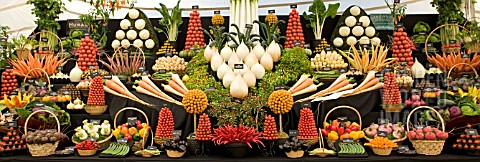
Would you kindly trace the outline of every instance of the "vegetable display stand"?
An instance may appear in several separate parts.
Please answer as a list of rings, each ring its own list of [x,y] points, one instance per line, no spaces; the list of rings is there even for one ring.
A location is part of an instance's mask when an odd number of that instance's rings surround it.
[[[148,117],[144,112],[137,108],[131,107],[126,107],[117,112],[114,118],[114,126],[117,127],[117,119],[121,112],[125,111],[126,110],[132,110],[136,111],[140,113],[145,117],[146,123],[148,125],[149,125],[149,121]],[[143,138],[139,140],[141,141],[134,141],[134,143],[132,147],[132,151],[137,151],[142,150],[145,146],[146,139]],[[148,136],[148,132],[149,131],[145,132],[146,136]]]
[[[229,143],[231,144],[226,144],[225,147],[224,151],[226,156],[232,158],[242,158],[247,156],[248,155],[248,151],[247,144],[241,143]]]
[[[173,158],[178,158],[182,157],[185,153],[186,152],[182,152],[171,150],[166,150],[167,154],[168,157]]]
[[[96,143],[101,147],[97,150],[103,150],[107,148],[109,147],[107,146],[109,146],[111,142],[110,140],[113,136],[113,133],[111,133],[109,134],[111,135],[106,138],[100,141],[96,141]],[[72,143],[74,143],[76,145],[80,143],[80,142],[73,140],[72,139]]]
[[[54,143],[36,144],[27,144],[28,149],[32,156],[36,157],[40,157],[47,156],[55,154],[55,151],[58,146],[59,142],[58,141]],[[35,114],[42,112],[52,115],[57,123],[57,131],[60,132],[60,123],[58,119],[55,114],[49,111],[45,110],[37,110],[29,115],[26,120],[25,123],[24,128],[25,134],[26,136],[28,131],[27,128],[29,119]]]
[[[294,151],[293,150],[289,152],[285,152],[287,156],[287,157],[292,158],[299,158],[303,157],[304,153],[304,152],[305,151],[301,150]]]
[[[359,122],[359,126],[361,129],[362,125],[362,118],[359,112],[354,108],[350,106],[349,106],[341,105],[343,106],[338,106],[331,109],[326,115],[323,123],[326,123],[327,121],[328,116],[334,111],[338,109],[349,109],[353,111],[357,114]],[[337,141],[332,141],[327,138],[327,142],[328,146],[332,149],[333,149],[337,148],[335,146],[335,142]]]
[[[390,155],[393,149],[394,148],[371,148],[374,153],[374,154],[382,156],[386,156]]]
[[[97,105],[85,105],[85,107],[84,108],[87,113],[91,115],[100,115],[102,114],[107,110],[108,106],[106,105],[99,106]]]
[[[84,157],[88,156],[92,156],[96,154],[97,150],[98,149],[88,150],[81,150],[77,149],[77,151],[79,155],[80,156],[84,156]]]
[[[40,35],[40,39],[37,53],[34,54],[40,58],[45,58],[45,57],[54,55],[55,48],[53,43],[47,43],[50,41],[47,37],[41,37],[47,35],[52,35],[49,37],[53,38],[58,39],[58,44],[60,48],[58,54],[59,55],[61,55],[60,58],[65,58],[64,53],[64,51],[62,41],[55,33],[46,30],[42,30],[42,31],[35,33],[28,38],[29,40],[34,39],[35,39],[37,35]]]
[[[417,153],[417,154],[428,155],[440,155],[442,151],[444,146],[445,140],[410,140]],[[407,118],[407,122],[408,120],[409,122],[412,115],[416,110],[423,109],[428,109],[435,112],[439,118],[441,123],[443,133],[445,130],[445,123],[439,112],[434,109],[434,108],[426,106],[421,106],[412,110],[409,114]],[[409,132],[411,127],[407,127],[407,132]]]

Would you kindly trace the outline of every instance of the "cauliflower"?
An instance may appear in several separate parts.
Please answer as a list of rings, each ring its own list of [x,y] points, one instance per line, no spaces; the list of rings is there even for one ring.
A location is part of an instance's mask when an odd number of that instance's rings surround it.
[[[137,36],[137,32],[134,30],[131,30],[127,31],[127,38],[130,40],[134,40]]]
[[[125,39],[121,41],[121,46],[124,48],[129,48],[130,46],[130,42],[126,39]]]
[[[336,37],[333,41],[334,46],[339,47],[341,47],[343,44],[344,43],[342,38],[337,37],[337,39]]]
[[[141,30],[145,28],[145,26],[146,22],[142,19],[138,19],[140,20],[136,20],[135,23],[135,28],[139,30]]]
[[[363,35],[364,34],[364,30],[363,27],[359,26],[355,26],[352,30],[352,34],[358,37]]]
[[[361,22],[363,27],[368,27],[370,24],[370,20],[368,16],[362,16],[359,18],[359,22]]]
[[[120,40],[125,38],[125,32],[122,30],[118,30],[116,33],[116,39]]]
[[[356,25],[357,21],[355,17],[353,16],[349,16],[345,19],[345,23],[348,27],[352,27]]]
[[[350,8],[350,14],[354,15],[352,16],[356,16],[360,15],[361,10],[360,9],[358,6],[354,6]]]
[[[128,14],[129,18],[133,19],[137,19],[138,18],[140,13],[139,12],[137,9],[133,9],[133,8],[129,10]]]
[[[365,32],[366,36],[371,37],[373,37],[374,36],[376,31],[374,27],[370,26],[366,28],[365,27]]]
[[[357,39],[353,36],[349,36],[351,37],[348,37],[346,43],[347,41],[347,45],[351,46],[349,45],[355,45],[357,43]]]
[[[131,22],[129,20],[125,19],[123,19],[120,23],[120,25],[121,29],[126,30],[131,26]]]
[[[139,40],[141,39],[136,39],[133,43],[134,46],[139,48],[143,47],[143,41]]]
[[[343,26],[339,28],[339,34],[343,37],[347,37],[350,33],[350,28],[346,26]]]
[[[121,45],[120,41],[118,40],[113,40],[111,45],[113,49],[116,49],[120,47]]]
[[[154,48],[155,44],[155,42],[151,39],[149,39],[145,41],[145,46],[149,49],[150,49]]]
[[[139,32],[139,37],[144,40],[148,39],[150,36],[150,34],[148,30],[144,29]]]

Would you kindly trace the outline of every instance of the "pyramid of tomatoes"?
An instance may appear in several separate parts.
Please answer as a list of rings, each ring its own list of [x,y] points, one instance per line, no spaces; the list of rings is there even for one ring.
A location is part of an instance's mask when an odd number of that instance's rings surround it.
[[[304,38],[302,27],[300,20],[299,13],[296,9],[297,8],[292,8],[292,10],[289,15],[289,18],[287,26],[286,35],[287,40],[285,43],[285,47],[288,48],[293,48],[297,43],[297,46],[303,47],[304,43],[305,45]]]
[[[20,136],[20,132],[13,127],[9,127],[6,134],[0,139],[0,152],[7,151],[15,151],[21,149],[26,149],[27,147],[25,143],[21,138]]]
[[[270,115],[267,115],[265,119],[264,124],[263,136],[264,140],[277,140],[279,135],[277,129],[275,121],[275,118]]]
[[[302,108],[300,112],[300,118],[298,126],[299,136],[297,137],[303,139],[318,138],[318,134],[314,118],[312,110],[308,108]]]
[[[198,45],[203,47],[205,44],[203,32],[198,28],[201,28],[202,26],[199,14],[197,10],[198,9],[192,9],[194,10],[190,13],[190,17],[188,27],[187,35],[186,39],[185,48],[183,48],[187,51],[189,51],[191,47],[195,45],[196,42]]]
[[[87,101],[87,105],[96,106],[104,106],[105,104],[105,93],[104,93],[102,77],[98,76],[94,77],[90,86],[88,99]]]
[[[399,62],[407,62],[408,66],[412,66],[414,64],[414,60],[412,56],[412,52],[415,48],[415,47],[405,31],[403,27],[399,27],[395,33],[394,33],[392,49],[392,56],[393,58],[397,58]]]
[[[172,137],[172,133],[174,129],[174,122],[173,115],[170,109],[166,107],[165,107],[163,108],[162,108],[159,114],[157,126],[156,130],[155,137],[160,138],[170,138]]]
[[[201,115],[199,119],[199,123],[198,127],[196,131],[196,136],[195,140],[203,141],[207,141],[211,140],[212,132],[211,123],[208,115],[204,113],[204,114]]]
[[[18,86],[18,82],[16,76],[13,74],[12,69],[6,69],[6,71],[2,72],[1,81],[2,83],[1,87],[1,92],[0,99],[3,99],[5,94],[6,95],[9,96],[12,91],[16,90]]]
[[[384,79],[383,98],[383,104],[401,104],[402,102],[399,89],[394,72],[386,72],[384,75]]]
[[[85,71],[89,69],[88,67],[91,66],[95,66],[95,69],[98,69],[97,56],[97,51],[98,49],[96,45],[95,46],[95,41],[88,36],[85,36],[85,37],[81,39],[81,43],[78,48],[77,47],[76,53],[78,57],[77,61],[78,65],[81,70]]]

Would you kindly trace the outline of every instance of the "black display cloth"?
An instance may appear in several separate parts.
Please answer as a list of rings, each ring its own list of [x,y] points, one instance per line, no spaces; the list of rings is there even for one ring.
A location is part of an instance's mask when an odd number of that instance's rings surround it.
[[[429,161],[442,162],[478,162],[478,157],[462,155],[444,154],[436,156],[425,156],[421,155],[413,156],[398,156],[394,155],[390,156],[378,156],[370,154],[369,158],[344,158],[330,157],[322,158],[311,156],[296,159],[292,159],[284,157],[275,157],[253,156],[245,158],[228,158],[221,156],[217,156],[199,157],[190,155],[177,159],[169,158],[162,154],[160,157],[145,158],[132,155],[125,158],[99,158],[98,156],[84,157],[77,156],[63,157],[57,157],[53,156],[47,157],[32,157],[29,155],[22,155],[10,157],[0,157],[0,161],[10,162],[11,161],[31,161],[54,162],[64,161],[73,162],[88,161],[95,162],[93,161],[106,162],[129,162],[152,161],[204,161],[208,162],[215,161],[247,162],[255,161],[258,162],[290,161],[305,162],[309,161],[340,162],[350,162],[354,161],[361,162],[398,162],[425,162]]]

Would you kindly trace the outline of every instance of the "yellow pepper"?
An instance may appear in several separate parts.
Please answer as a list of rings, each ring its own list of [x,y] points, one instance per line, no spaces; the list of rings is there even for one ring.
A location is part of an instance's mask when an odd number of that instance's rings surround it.
[[[332,131],[328,134],[328,139],[331,141],[335,141],[339,139],[339,137],[337,133]]]
[[[362,131],[357,131],[359,140],[360,138],[364,138],[365,137],[365,133]]]
[[[118,129],[116,129],[112,132],[115,137],[118,138],[118,134],[120,133],[120,129],[116,128]]]
[[[355,122],[354,121],[351,125],[355,126],[359,126],[359,124]]]
[[[352,138],[354,140],[358,140],[359,139],[358,136],[359,135],[357,131],[353,131],[349,133],[351,139]]]
[[[145,123],[140,124],[142,125],[142,128],[147,128],[149,126]]]
[[[139,132],[140,137],[142,137],[143,138],[146,132],[146,128],[142,128]]]

